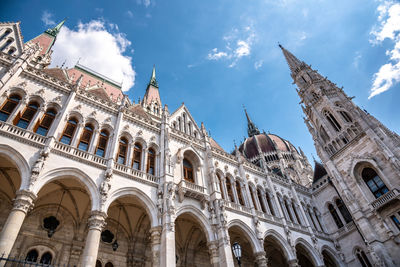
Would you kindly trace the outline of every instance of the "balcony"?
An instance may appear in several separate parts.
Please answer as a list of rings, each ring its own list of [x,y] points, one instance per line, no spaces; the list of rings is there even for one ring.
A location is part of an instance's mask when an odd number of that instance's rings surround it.
[[[228,201],[224,201],[224,206],[229,210],[237,211],[244,214],[251,215],[252,215],[252,213],[251,209],[245,206],[237,204],[237,203],[232,202]]]
[[[155,176],[127,166],[116,162],[114,164],[114,170],[124,176],[130,179],[139,181],[140,182],[144,182],[154,186],[158,186],[159,178]]]
[[[53,150],[52,148],[52,152],[65,156],[69,158],[77,159],[79,161],[83,161],[86,163],[104,168],[105,168],[107,161],[105,158],[101,157],[98,156],[76,148],[69,145],[64,144],[60,142],[56,141]]]
[[[184,198],[184,197],[188,197],[202,201],[203,205],[205,200],[207,199],[206,188],[202,186],[189,182],[185,180],[181,180],[181,181],[178,185],[178,189],[179,201],[182,202]]]
[[[395,189],[389,191],[371,203],[372,207],[376,210],[382,209],[385,206],[396,200],[399,200],[399,196],[400,196],[399,190],[395,188]]]
[[[9,137],[13,139],[16,139],[21,142],[24,143],[40,148],[44,146],[46,139],[46,137],[37,134],[5,122],[0,121],[0,132],[4,135]]]

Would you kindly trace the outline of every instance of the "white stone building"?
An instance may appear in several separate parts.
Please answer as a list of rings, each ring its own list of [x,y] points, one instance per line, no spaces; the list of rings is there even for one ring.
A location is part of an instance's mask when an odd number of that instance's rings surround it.
[[[18,23],[0,23],[0,254],[22,257],[25,261],[78,266],[236,266],[237,262],[232,253],[232,244],[238,242],[242,249],[241,266],[395,266],[400,264],[398,239],[400,218],[398,198],[399,176],[399,137],[352,103],[343,91],[282,48],[302,99],[307,124],[314,138],[318,153],[324,164],[316,164],[314,173],[305,155],[288,141],[276,135],[260,133],[246,112],[249,137],[231,154],[224,151],[207,133],[203,124],[197,125],[185,104],[170,114],[167,105],[162,105],[154,69],[143,100],[139,103],[132,102],[121,92],[121,85],[81,65],[71,68],[48,68],[51,61],[51,48],[64,22],[24,44]]]

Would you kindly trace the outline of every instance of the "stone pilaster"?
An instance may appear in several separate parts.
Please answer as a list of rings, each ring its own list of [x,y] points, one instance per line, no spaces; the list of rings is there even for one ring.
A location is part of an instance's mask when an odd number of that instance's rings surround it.
[[[267,260],[265,251],[259,251],[261,252],[257,252],[254,254],[256,261],[258,267],[267,267]]]
[[[213,242],[209,242],[208,245],[210,257],[211,265],[213,267],[219,267],[219,260],[218,245],[218,241],[211,241]]]
[[[12,248],[14,244],[19,232],[28,211],[33,205],[34,200],[36,199],[36,195],[30,191],[20,190],[17,194],[13,204],[13,207],[6,221],[0,234],[0,254],[4,254],[6,255],[10,254]]]
[[[107,216],[104,212],[98,211],[93,211],[88,221],[88,232],[86,240],[85,245],[81,259],[80,267],[91,267],[95,266],[96,261],[97,257],[100,240],[101,232],[105,225],[105,220]]]

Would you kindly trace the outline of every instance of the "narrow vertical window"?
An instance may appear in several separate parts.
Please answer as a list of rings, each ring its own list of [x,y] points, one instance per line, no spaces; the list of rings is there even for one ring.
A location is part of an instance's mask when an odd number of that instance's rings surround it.
[[[236,181],[236,189],[238,197],[239,204],[244,206],[244,202],[242,194],[241,186],[239,181]]]
[[[57,113],[54,109],[48,109],[43,116],[38,122],[33,131],[40,135],[45,136],[46,136],[52,124]]]
[[[9,38],[4,45],[0,48],[0,51],[2,51],[9,46],[12,42],[11,38],[10,40]]]
[[[264,204],[262,200],[262,193],[260,189],[258,189],[257,192],[258,199],[262,210],[265,214],[266,210],[264,206]]]
[[[294,220],[290,211],[289,205],[287,199],[285,199],[284,202],[285,207],[288,214],[289,218],[291,222],[294,222]]]
[[[139,170],[141,169],[141,163],[142,151],[142,147],[139,143],[135,143],[134,146],[133,158],[132,165],[133,168]]]
[[[148,151],[148,156],[147,169],[147,173],[152,174],[150,175],[155,175],[155,152],[151,147]]]
[[[271,212],[272,215],[275,216],[275,213],[271,198],[268,192],[266,194],[267,203]]]
[[[52,261],[52,254],[49,252],[45,252],[47,253],[44,253],[41,257],[40,263],[48,265],[50,265]]]
[[[372,267],[372,266],[369,260],[364,251],[363,251],[359,249],[357,249],[356,254],[357,258],[360,263],[362,267]]]
[[[30,103],[29,103],[22,113],[22,115],[18,114],[14,120],[14,125],[24,129],[28,128],[29,125],[31,121],[35,115],[38,110],[39,106],[36,102],[32,102]]]
[[[228,196],[228,200],[231,202],[234,202],[233,192],[232,189],[232,185],[230,180],[227,176],[225,181],[226,183],[227,192]]]
[[[388,189],[376,172],[371,168],[364,168],[362,172],[362,178],[376,198],[378,198],[384,194],[388,192]]]
[[[191,163],[191,162],[186,159],[183,159],[183,163],[184,179],[189,182],[194,183],[193,171],[193,167]]]
[[[254,192],[252,188],[250,188],[250,192],[253,204],[255,209],[258,210],[259,210],[258,206],[256,202],[256,200],[254,196]]]
[[[296,208],[296,204],[295,206],[294,201],[292,201],[291,206],[292,204],[292,208],[294,212],[294,214],[296,218],[298,223],[301,224],[302,224],[300,218],[298,214],[298,212]]]
[[[348,223],[352,221],[352,218],[347,208],[341,199],[337,199],[336,201],[336,205],[339,211],[344,219],[346,223]]]
[[[351,121],[352,123],[352,120],[350,116],[349,116],[347,112],[343,111],[339,111],[339,112],[345,121],[350,123]]]
[[[397,228],[399,231],[400,229],[400,222],[398,218],[394,215],[390,216],[390,217]]]
[[[88,150],[92,136],[93,136],[93,126],[89,124],[85,125],[85,126],[81,136],[80,140],[78,144],[78,149],[85,151],[89,151]]]
[[[101,156],[99,157],[104,157],[105,155],[107,144],[108,144],[109,134],[106,130],[102,130],[100,133],[100,135],[98,143],[96,150],[96,155]]]
[[[321,137],[325,143],[329,141],[329,136],[323,126],[321,126],[320,129],[320,133]]]
[[[7,120],[18,104],[21,99],[21,97],[17,95],[11,95],[11,96],[7,98],[7,99],[2,106],[0,110],[0,121],[7,121]]]
[[[337,131],[340,131],[341,130],[341,126],[340,125],[335,118],[329,111],[325,111],[324,114],[326,118],[334,129]]]
[[[73,118],[73,119],[68,120],[63,133],[60,139],[60,142],[65,144],[70,145],[78,123],[76,119]]]
[[[120,137],[118,152],[117,158],[117,162],[120,164],[124,164],[126,163],[126,159],[127,149],[128,142],[126,138],[122,137],[121,139]]]
[[[8,29],[1,35],[0,40],[1,41],[12,32],[10,31],[12,30]]]
[[[339,216],[340,215],[338,215],[336,210],[332,204],[329,204],[328,206],[329,212],[330,212],[333,219],[335,223],[339,229],[343,227],[343,223]]]
[[[36,249],[33,249],[29,251],[25,259],[25,261],[30,262],[37,262],[38,257],[39,255]]]
[[[222,198],[225,199],[225,194],[223,188],[222,180],[219,174],[217,172],[217,177],[219,184],[219,186]]]

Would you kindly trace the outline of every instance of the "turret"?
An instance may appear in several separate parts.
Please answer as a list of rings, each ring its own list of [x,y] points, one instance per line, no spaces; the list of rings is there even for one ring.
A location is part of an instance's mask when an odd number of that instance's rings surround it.
[[[141,103],[143,107],[149,113],[159,117],[161,116],[161,109],[162,105],[159,93],[159,88],[158,83],[156,79],[156,73],[155,66],[153,66],[152,74],[146,90],[145,94]]]

